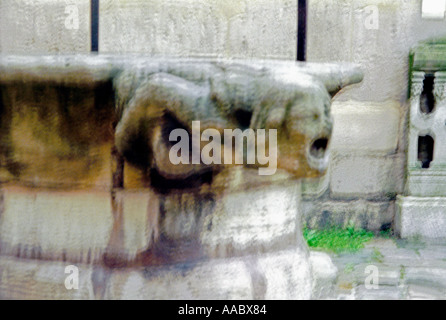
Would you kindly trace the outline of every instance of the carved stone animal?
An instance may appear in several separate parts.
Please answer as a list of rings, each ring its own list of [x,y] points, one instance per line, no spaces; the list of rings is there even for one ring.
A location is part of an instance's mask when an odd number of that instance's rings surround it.
[[[38,175],[45,175],[47,170],[32,170],[40,162],[24,159],[19,153],[33,152],[32,148],[37,146],[15,146],[13,121],[21,117],[19,127],[30,126],[28,138],[36,139],[39,144],[51,144],[51,151],[59,159],[72,159],[85,157],[91,147],[111,138],[109,133],[114,134],[114,144],[128,163],[144,170],[153,169],[166,178],[181,179],[208,169],[206,165],[171,165],[166,152],[171,145],[167,138],[170,130],[180,126],[190,131],[191,121],[200,120],[202,131],[208,128],[224,129],[241,128],[278,128],[279,150],[279,167],[288,171],[299,177],[317,176],[326,169],[327,161],[327,148],[332,128],[332,121],[330,117],[330,98],[342,87],[360,80],[362,75],[350,65],[329,65],[321,67],[281,61],[231,61],[184,59],[149,59],[142,57],[78,56],[58,56],[38,57],[2,56],[0,60],[1,109],[2,113],[1,166],[16,178],[29,182],[28,172]],[[24,113],[31,113],[33,118],[23,122]],[[54,171],[54,159],[45,159],[49,165]],[[45,177],[39,176],[40,183],[44,183]],[[86,98],[91,97],[93,101],[85,103]],[[115,124],[116,132],[110,132]]]
[[[162,59],[140,56],[93,55],[29,56],[0,55],[0,181],[2,189],[0,217],[0,258],[5,255],[19,258],[99,265],[104,268],[105,277],[92,274],[93,287],[111,289],[123,276],[112,272],[117,267],[144,267],[144,290],[151,298],[202,298],[214,293],[213,298],[275,298],[307,298],[311,288],[310,269],[299,220],[299,178],[322,176],[327,167],[332,126],[330,100],[342,87],[361,81],[361,72],[352,65],[304,64],[288,61],[251,61],[192,59]],[[258,176],[255,165],[172,164],[167,157],[172,143],[168,138],[172,129],[182,128],[191,133],[191,122],[200,120],[201,129],[278,129],[278,171],[272,176]],[[279,275],[285,283],[294,283],[289,292],[271,285]],[[171,265],[182,270],[180,274],[171,271]]]

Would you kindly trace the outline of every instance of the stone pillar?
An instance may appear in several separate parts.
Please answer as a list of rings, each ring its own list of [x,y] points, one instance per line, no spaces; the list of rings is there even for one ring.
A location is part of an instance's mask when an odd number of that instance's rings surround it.
[[[443,65],[446,60],[442,58],[445,52],[442,44],[429,43],[433,47],[428,51],[424,46],[414,50],[414,68],[411,74],[411,80],[410,115],[408,133],[407,166],[407,178],[405,190],[405,194],[398,196],[396,220],[396,228],[402,238],[417,236],[429,238],[439,238],[446,237],[446,87],[446,72]]]

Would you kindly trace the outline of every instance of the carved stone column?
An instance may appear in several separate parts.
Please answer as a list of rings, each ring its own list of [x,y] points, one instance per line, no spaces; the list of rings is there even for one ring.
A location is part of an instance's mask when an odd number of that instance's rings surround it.
[[[443,40],[429,41],[412,50],[413,66],[411,73],[412,84],[410,102],[410,115],[408,133],[407,170],[407,178],[404,196],[399,196],[397,203],[398,210],[396,218],[397,228],[402,237],[421,236],[429,238],[446,237],[446,121],[446,73],[445,69],[446,57],[446,47]]]

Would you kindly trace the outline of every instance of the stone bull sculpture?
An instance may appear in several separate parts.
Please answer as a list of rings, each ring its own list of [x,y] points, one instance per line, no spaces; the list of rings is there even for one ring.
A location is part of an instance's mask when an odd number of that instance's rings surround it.
[[[92,290],[74,297],[91,298],[141,298],[292,299],[311,297],[311,269],[301,230],[299,208],[301,178],[321,176],[328,166],[328,149],[332,128],[330,109],[331,98],[343,87],[361,81],[363,75],[354,66],[343,64],[304,64],[285,61],[251,61],[195,59],[161,59],[135,56],[73,55],[69,56],[0,56],[0,177],[2,185],[2,210],[0,214],[0,270],[20,270],[20,263],[34,263],[36,270],[49,263],[61,266],[70,262],[91,271],[84,285]],[[207,162],[203,156],[197,161],[172,162],[168,155],[175,143],[169,137],[174,129],[183,129],[191,137],[199,120],[199,135],[211,129],[224,135],[225,130],[277,130],[277,169],[270,175],[259,175],[257,169],[266,163]],[[30,292],[23,297],[74,298],[59,283],[50,289]],[[8,283],[15,282],[3,274],[0,285],[0,296],[15,297]],[[235,151],[222,144],[213,153],[229,154],[235,159],[241,151],[246,160],[246,147]],[[261,147],[267,150],[274,144],[266,139]],[[206,144],[201,138],[197,148],[202,151]],[[16,258],[5,267],[1,260]],[[35,288],[35,278],[30,278],[29,287]]]

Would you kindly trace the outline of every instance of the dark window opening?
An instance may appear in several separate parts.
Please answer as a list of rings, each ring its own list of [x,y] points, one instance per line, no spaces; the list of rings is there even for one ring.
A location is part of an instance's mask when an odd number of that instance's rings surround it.
[[[418,159],[422,164],[422,168],[426,169],[431,167],[430,166],[430,165],[433,160],[434,144],[434,140],[431,136],[428,135],[424,136],[420,136],[418,140]]]
[[[426,75],[424,80],[423,83],[423,91],[420,98],[420,109],[422,113],[427,114],[431,113],[434,109],[435,103],[435,99],[433,91],[434,87],[434,81],[435,77],[432,75]]]

